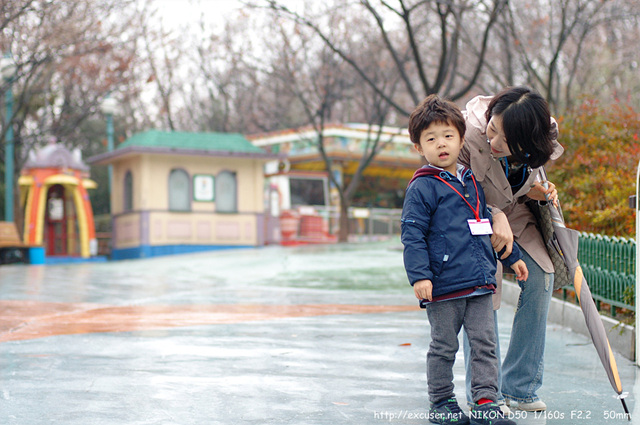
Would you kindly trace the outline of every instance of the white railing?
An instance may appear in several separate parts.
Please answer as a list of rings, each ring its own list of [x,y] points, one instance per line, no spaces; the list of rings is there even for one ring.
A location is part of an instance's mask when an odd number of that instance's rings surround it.
[[[391,236],[400,234],[400,221],[402,209],[372,208],[363,208],[353,207],[348,210],[349,216],[349,235],[359,237]],[[313,207],[316,213],[329,221],[329,232],[337,235],[339,227],[339,217],[340,213],[338,207]]]

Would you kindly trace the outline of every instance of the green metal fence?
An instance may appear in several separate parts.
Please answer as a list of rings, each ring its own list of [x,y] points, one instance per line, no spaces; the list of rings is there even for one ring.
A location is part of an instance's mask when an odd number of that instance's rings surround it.
[[[624,238],[603,236],[603,235],[581,232],[579,241],[578,259],[597,305],[599,309],[602,302],[611,305],[611,315],[616,316],[616,308],[623,308],[635,311],[635,273],[636,245],[635,240]],[[566,298],[567,290],[563,290]]]

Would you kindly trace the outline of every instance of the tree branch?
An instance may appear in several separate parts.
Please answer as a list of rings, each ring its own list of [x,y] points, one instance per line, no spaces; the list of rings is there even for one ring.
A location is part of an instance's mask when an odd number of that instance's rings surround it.
[[[390,103],[398,112],[406,116],[410,116],[410,111],[402,107],[389,96],[378,88],[374,81],[364,72],[362,68],[343,51],[334,44],[314,23],[307,19],[292,11],[285,6],[279,4],[274,0],[267,0],[269,4],[269,8],[278,13],[282,13],[291,18],[296,22],[303,24],[313,30],[331,50],[351,66],[364,81],[386,101]]]
[[[490,32],[497,19],[500,14],[503,7],[508,4],[508,0],[496,0],[488,21],[483,33],[483,37],[482,41],[480,54],[473,74],[466,85],[450,98],[453,100],[457,100],[466,94],[475,84],[484,64],[484,60],[486,53]]]
[[[414,103],[418,103],[420,99],[415,92],[413,85],[406,73],[403,64],[400,60],[396,51],[392,44],[384,27],[384,24],[382,18],[372,6],[368,0],[361,0],[361,4],[372,14],[379,28],[385,44],[392,57],[398,71],[404,83],[406,88]],[[421,67],[419,67],[420,71]]]

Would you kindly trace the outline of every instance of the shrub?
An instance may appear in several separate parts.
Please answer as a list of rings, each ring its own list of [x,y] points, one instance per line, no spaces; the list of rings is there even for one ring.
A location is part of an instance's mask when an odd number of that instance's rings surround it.
[[[635,211],[628,207],[628,197],[636,193],[636,175],[640,151],[639,135],[640,131],[640,114],[631,107],[620,102],[604,107],[592,100],[585,100],[576,108],[558,119],[560,131],[559,141],[565,148],[565,154],[548,168],[549,179],[557,185],[564,215],[568,226],[581,231],[626,237],[633,237],[635,233]]]

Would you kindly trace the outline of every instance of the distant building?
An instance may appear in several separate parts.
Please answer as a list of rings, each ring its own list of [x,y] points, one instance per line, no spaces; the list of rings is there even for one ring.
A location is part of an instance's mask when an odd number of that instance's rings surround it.
[[[401,207],[404,190],[415,170],[421,166],[421,157],[415,150],[406,129],[395,127],[371,127],[364,124],[334,124],[326,126],[323,132],[325,153],[332,162],[336,180],[340,182],[347,181],[355,174],[364,152],[371,148],[373,141],[379,137],[379,145],[384,146],[364,171],[360,189],[354,200],[354,205],[376,207]],[[283,155],[285,159],[277,166],[271,165],[267,166],[267,175],[276,176],[291,175],[291,182],[300,179],[328,179],[325,163],[318,149],[318,132],[310,126],[247,136],[255,146],[260,147],[272,153]],[[284,195],[284,199],[292,199],[290,204],[284,203],[284,209],[297,205],[295,199],[298,194],[295,189],[301,184],[292,183],[291,188],[292,192]],[[332,205],[336,204],[335,195],[326,197]],[[277,185],[283,186],[281,177]]]
[[[111,198],[112,230],[112,259],[120,259],[147,257],[228,247],[259,246],[265,244],[264,166],[267,161],[277,160],[278,156],[253,145],[240,134],[173,132],[152,130],[132,136],[113,151],[89,158],[89,163],[114,166]]]
[[[280,216],[281,243],[304,243],[309,242],[324,243],[334,241],[338,223],[337,219],[339,200],[337,188],[332,184],[324,159],[318,148],[319,133],[311,126],[246,136],[253,144],[275,154],[282,155],[281,159],[268,163],[265,170],[268,185],[271,216]],[[331,162],[335,180],[341,185],[353,178],[365,153],[370,151],[377,139],[379,152],[365,169],[357,191],[352,202],[353,207],[401,208],[406,186],[416,169],[421,166],[421,157],[415,150],[405,128],[368,126],[364,124],[335,124],[326,126],[323,131],[323,145],[325,154]]]

